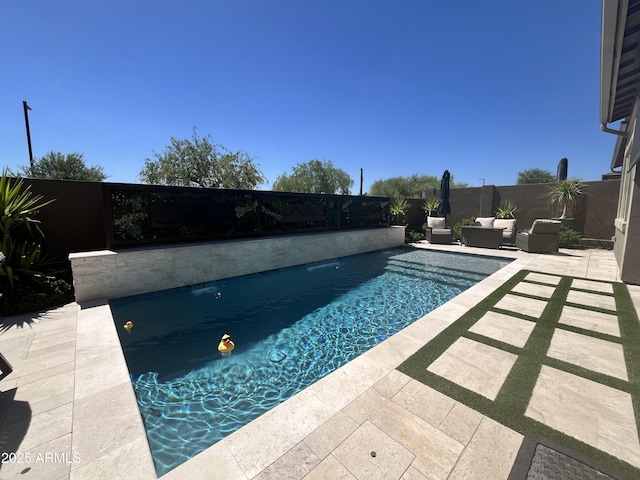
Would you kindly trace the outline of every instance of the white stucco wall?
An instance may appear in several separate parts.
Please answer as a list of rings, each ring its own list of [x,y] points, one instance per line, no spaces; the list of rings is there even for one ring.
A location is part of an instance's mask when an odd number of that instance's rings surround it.
[[[245,240],[176,245],[116,251],[105,250],[70,254],[76,301],[80,302],[100,298],[116,298],[189,285],[330,259],[403,245],[405,227],[394,226],[386,228],[364,229],[316,234],[273,237]]]

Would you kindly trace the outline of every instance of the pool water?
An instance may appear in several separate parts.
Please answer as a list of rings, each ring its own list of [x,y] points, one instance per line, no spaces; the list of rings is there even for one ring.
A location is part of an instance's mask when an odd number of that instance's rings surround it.
[[[158,475],[164,474],[394,334],[507,264],[511,260],[405,248],[399,248],[342,258],[332,261],[222,280],[206,284],[116,300],[110,302],[144,423]],[[219,340],[224,333],[230,333],[236,346],[231,356],[222,359],[217,350]],[[129,319],[135,325],[129,334],[122,327]]]

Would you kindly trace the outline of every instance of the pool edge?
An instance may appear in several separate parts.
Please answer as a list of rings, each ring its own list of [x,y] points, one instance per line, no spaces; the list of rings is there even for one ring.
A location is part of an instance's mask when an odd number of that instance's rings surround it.
[[[301,441],[358,396],[370,388],[379,380],[483,298],[483,290],[491,292],[514,274],[527,266],[536,257],[518,258],[496,255],[514,261],[426,315],[378,345],[300,392],[276,407],[177,467],[161,477],[162,479],[185,478],[215,458],[216,472],[228,472],[225,478],[243,478],[251,479]],[[114,477],[132,475],[128,462],[122,462],[117,459],[127,447],[136,447],[136,479],[157,478],[146,434],[133,388],[127,374],[128,389],[120,382],[110,388],[119,386],[128,391],[118,397],[119,407],[124,411],[135,412],[133,423],[131,414],[125,417],[127,423],[122,427],[127,436],[119,436],[119,448],[98,459],[110,464],[109,472]],[[96,336],[96,329],[102,333],[105,346],[116,340],[119,350],[114,362],[104,366],[109,371],[121,371],[122,367],[128,371],[108,302],[102,299],[87,305],[80,305],[86,316],[97,317],[99,322],[92,329],[78,328],[77,339],[82,346],[86,340],[80,335]],[[348,391],[341,389],[338,396],[335,389],[344,384],[349,385]],[[82,453],[82,445],[75,445],[75,450]]]

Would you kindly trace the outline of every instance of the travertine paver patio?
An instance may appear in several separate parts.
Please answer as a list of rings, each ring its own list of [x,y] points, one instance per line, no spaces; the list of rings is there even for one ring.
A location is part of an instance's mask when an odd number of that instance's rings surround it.
[[[640,446],[637,429],[634,420],[631,396],[627,393],[551,367],[543,366],[537,381],[526,415],[580,440],[612,454],[636,466],[640,466]]]
[[[551,357],[601,373],[625,380],[628,380],[622,345],[604,340],[561,329],[555,329],[547,355]]]
[[[514,354],[462,337],[461,337],[434,362],[429,366],[427,370],[488,398],[494,400],[517,358]]]
[[[560,277],[553,275],[549,275],[543,274],[536,272],[530,272],[525,278],[527,281],[543,283],[553,285],[558,285],[559,281],[560,281]]]
[[[572,282],[571,287],[577,289],[589,290],[589,291],[606,293],[613,294],[613,290],[612,285],[608,283],[598,282],[588,280],[578,279],[574,279]]]
[[[597,312],[592,310],[588,310],[565,305],[560,316],[559,323],[614,336],[620,337],[620,330],[617,316],[610,313]]]
[[[523,347],[526,343],[535,326],[534,322],[513,317],[496,312],[488,311],[474,325],[469,331],[478,334],[519,347]]]
[[[496,308],[536,318],[539,318],[542,314],[547,305],[546,301],[506,294],[495,306]]]
[[[537,288],[539,282],[554,288],[561,274],[586,279],[616,281],[616,270],[612,252],[596,250],[563,251],[557,255],[538,255],[512,251],[477,249],[452,245],[434,247],[443,250],[514,257],[516,261],[263,416],[165,475],[163,479],[342,479],[387,478],[407,480],[506,479],[522,440],[522,435],[394,369],[522,268],[536,271],[526,276],[528,294],[547,300],[550,290]],[[153,479],[155,474],[144,431],[107,303],[98,301],[93,305],[71,305],[36,316],[13,317],[3,323],[0,332],[0,351],[12,361],[16,371],[0,382],[3,397],[0,443],[6,450],[32,454],[30,465],[13,463],[1,465],[0,478],[47,479]],[[526,415],[640,467],[640,448],[629,394],[545,365],[537,381]],[[501,312],[492,312],[476,325],[475,333],[517,346],[524,343],[547,304],[545,300],[521,297],[516,290],[494,306]],[[611,317],[604,313],[581,315],[575,304],[563,310],[562,321],[583,323],[579,327],[610,334],[613,330]],[[513,358],[481,347],[478,351],[502,373],[474,387],[491,397]],[[597,305],[610,311],[605,283],[574,281],[572,303],[590,302],[593,295],[582,290],[598,291]],[[443,355],[442,363],[453,362],[468,373],[455,379],[464,383],[477,362],[466,362],[460,348]],[[35,453],[66,453],[69,461],[34,462]],[[640,308],[640,288],[629,287],[636,308]],[[510,328],[499,328],[514,313]],[[525,314],[530,320],[515,317]]]
[[[434,425],[423,419],[407,408],[373,388],[366,391],[345,408],[344,412],[359,424],[368,421],[372,422],[388,434],[404,445],[416,456],[411,465],[424,475],[429,475],[436,478],[444,478],[453,468],[458,458],[464,449],[464,445],[440,430]],[[408,377],[403,381],[410,381]],[[365,460],[370,463],[369,459]]]
[[[522,281],[512,289],[513,292],[522,293],[548,299],[552,296],[556,289],[553,286],[543,285]]]
[[[542,372],[536,381],[526,415],[640,468],[639,458],[638,433],[630,395],[615,388],[597,383],[569,372],[542,365]],[[615,301],[612,284],[573,278],[565,300],[583,307],[563,305],[557,325],[552,331],[546,356],[627,382],[628,377],[623,348],[623,344],[561,328],[562,324],[576,326],[584,330],[620,336],[618,317],[614,315]],[[508,373],[518,355],[460,337],[427,367],[428,371],[492,400],[496,398]],[[496,318],[497,313],[490,310],[469,328],[469,332],[516,346],[523,347],[548,303],[527,296],[551,298],[556,287],[532,288],[530,281],[543,282],[558,286],[561,277],[553,277],[532,272],[517,283],[492,307],[532,318],[532,322],[505,315]],[[528,331],[518,331],[517,322],[528,324]],[[589,307],[611,310],[610,314],[586,309]],[[500,325],[508,322],[505,317],[513,322],[507,328]],[[515,333],[517,342],[508,341]],[[539,335],[549,335],[542,329]],[[547,319],[544,329],[551,325]],[[527,295],[522,298],[512,293]],[[502,371],[495,364],[502,364]]]
[[[417,456],[372,423],[366,420],[343,442],[332,452],[332,456],[336,458],[355,478],[377,480],[394,480],[400,478]]]
[[[605,309],[611,311],[615,311],[616,309],[615,301],[614,297],[599,294],[592,292],[586,292],[574,290],[571,290],[567,296],[567,302]]]

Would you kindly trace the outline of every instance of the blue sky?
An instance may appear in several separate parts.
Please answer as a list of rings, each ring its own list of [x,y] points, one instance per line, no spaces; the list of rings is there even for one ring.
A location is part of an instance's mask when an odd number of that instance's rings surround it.
[[[5,0],[0,7],[0,52],[3,66],[0,78],[0,162],[12,169],[29,163],[22,100],[28,101],[33,152],[36,158],[50,151],[83,153],[87,165],[102,165],[110,181],[136,183],[145,158],[163,150],[173,137],[190,139],[194,125],[200,135],[210,134],[214,142],[252,155],[269,182],[260,188],[268,189],[277,176],[310,159],[330,160],[354,179],[353,193],[358,193],[360,168],[364,168],[364,192],[376,180],[416,173],[438,176],[447,168],[460,183],[515,185],[518,172],[535,167],[555,172],[560,158],[569,158],[569,176],[595,181],[608,171],[616,137],[599,131],[599,62],[601,7],[599,0],[478,1],[284,0],[83,1]]]

